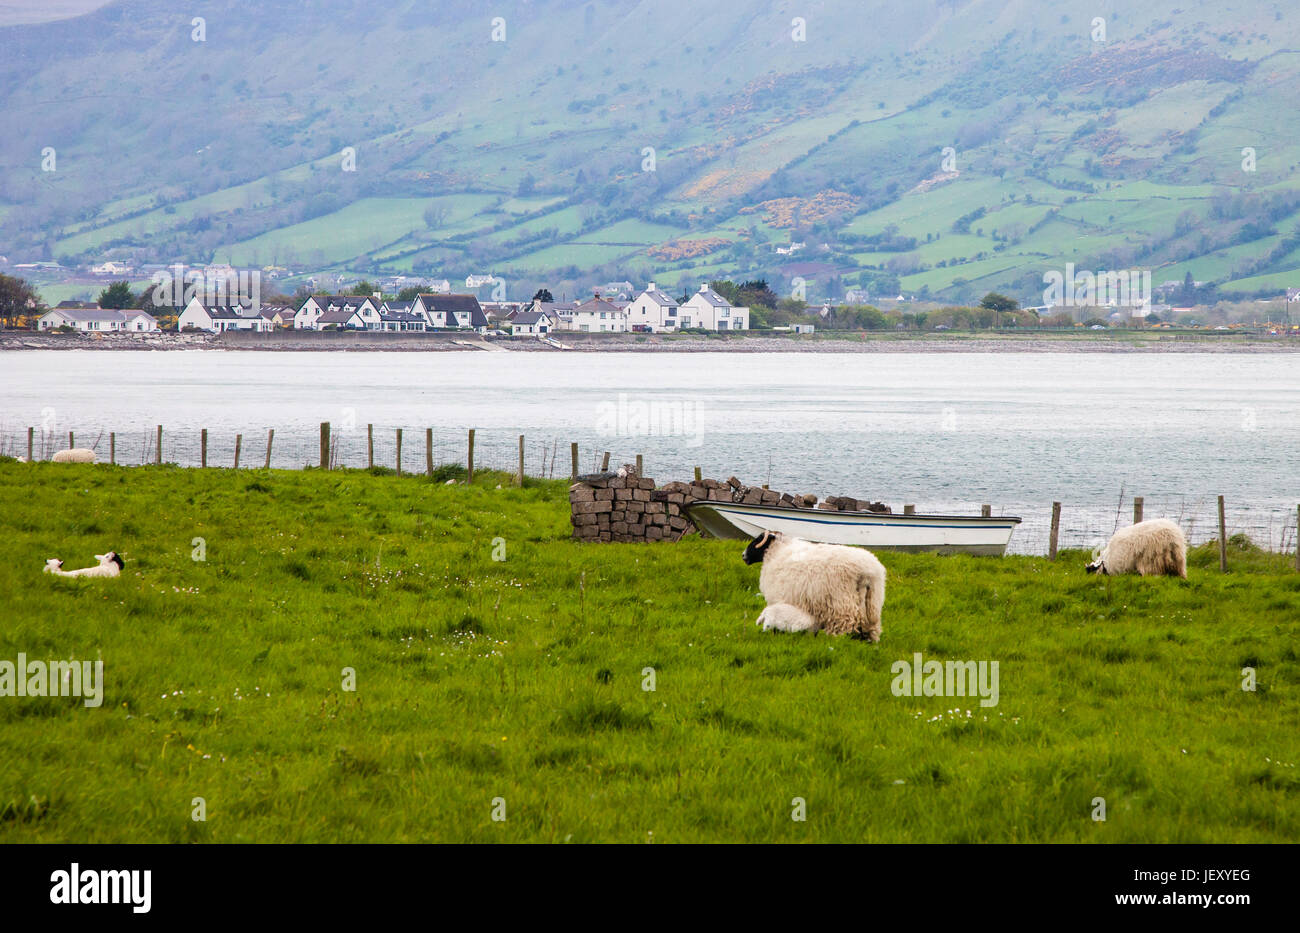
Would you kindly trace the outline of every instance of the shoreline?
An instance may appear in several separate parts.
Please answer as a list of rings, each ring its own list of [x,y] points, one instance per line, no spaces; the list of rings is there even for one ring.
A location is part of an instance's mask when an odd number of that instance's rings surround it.
[[[724,352],[745,353],[1009,353],[1040,352],[1099,353],[1251,353],[1300,352],[1300,339],[1251,335],[1174,334],[1131,331],[1108,334],[1041,333],[1005,334],[906,334],[869,332],[814,335],[717,334],[713,335],[559,333],[554,338],[566,347],[562,350],[531,337],[485,339],[477,335],[448,332],[421,334],[296,332],[200,334],[54,334],[0,330],[0,350],[178,351],[187,350],[290,352],[462,352],[552,353],[575,352],[684,353]]]

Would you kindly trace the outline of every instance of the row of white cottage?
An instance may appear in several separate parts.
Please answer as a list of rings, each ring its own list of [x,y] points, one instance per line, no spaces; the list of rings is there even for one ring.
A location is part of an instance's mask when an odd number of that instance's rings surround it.
[[[551,303],[535,301],[525,309],[508,316],[514,334],[545,334],[552,331],[627,333],[632,332],[658,333],[692,329],[715,331],[748,330],[750,325],[749,308],[734,306],[705,283],[684,302],[680,303],[653,283],[630,301],[612,301],[596,296],[582,303]]]
[[[487,316],[475,295],[421,294],[412,302],[383,301],[377,296],[310,296],[298,309],[282,306],[261,306],[256,309],[207,303],[194,296],[177,318],[178,330],[194,329],[218,333],[230,330],[270,331],[281,328],[308,330],[422,331],[436,329],[464,329],[485,332],[490,325]]]
[[[152,315],[142,310],[134,309],[105,309],[92,304],[74,301],[65,301],[37,318],[37,329],[43,331],[57,330],[65,327],[84,333],[148,333],[160,331],[159,325]]]
[[[447,329],[473,330],[483,334],[491,329],[508,327],[516,335],[544,335],[554,331],[594,333],[667,332],[689,329],[716,331],[749,330],[749,308],[734,306],[706,284],[681,304],[653,283],[630,301],[604,299],[598,293],[588,301],[563,303],[535,301],[526,304],[494,306],[486,310],[475,295],[427,293],[405,302],[381,300],[378,296],[311,296],[298,309],[276,306],[254,309],[207,304],[193,297],[177,319],[178,330],[189,328],[213,332],[232,330],[270,331],[281,327],[302,330],[353,330],[407,332]]]

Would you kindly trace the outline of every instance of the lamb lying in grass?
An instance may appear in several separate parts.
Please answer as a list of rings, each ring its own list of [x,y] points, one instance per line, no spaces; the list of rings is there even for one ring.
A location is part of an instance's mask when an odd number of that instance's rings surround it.
[[[1086,568],[1087,572],[1107,575],[1138,574],[1143,576],[1154,575],[1172,575],[1186,579],[1186,539],[1180,527],[1168,519],[1154,519],[1135,524],[1117,531]]]
[[[768,605],[759,624],[766,618],[768,627],[784,630],[823,630],[832,635],[850,634],[875,643],[880,638],[882,626],[881,618],[885,593],[885,568],[873,554],[860,548],[811,542],[768,531],[753,539],[743,554],[746,564],[761,562],[760,589]]]
[[[766,606],[756,622],[765,631],[772,629],[789,632],[802,631],[816,631],[819,627],[816,620],[805,611],[794,605],[787,603],[780,603]]]
[[[44,572],[67,577],[118,577],[124,565],[123,559],[115,552],[111,551],[102,555],[94,555],[99,562],[96,566],[69,571],[62,570],[63,561],[56,558],[48,559],[44,568]]]
[[[54,463],[96,463],[96,456],[93,450],[85,448],[70,448],[55,452],[51,459]]]

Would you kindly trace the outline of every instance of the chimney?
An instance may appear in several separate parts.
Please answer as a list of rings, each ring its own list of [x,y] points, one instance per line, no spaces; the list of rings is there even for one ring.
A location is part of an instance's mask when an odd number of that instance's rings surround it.
[[[382,296],[381,292],[375,291],[377,292],[372,293],[372,297],[376,300],[381,300]]]
[[[656,283],[650,282],[647,290],[652,292],[656,290]]]
[[[707,291],[709,287],[707,283],[703,283],[700,285],[699,292],[703,293]]]

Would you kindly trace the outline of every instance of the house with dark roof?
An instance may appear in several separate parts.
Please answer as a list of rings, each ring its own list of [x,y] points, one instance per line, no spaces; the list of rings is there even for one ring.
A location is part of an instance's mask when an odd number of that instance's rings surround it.
[[[316,320],[316,330],[366,330],[371,329],[360,308],[356,306],[337,307],[324,311]]]
[[[258,332],[269,332],[275,326],[255,310],[237,305],[230,306],[206,304],[196,295],[191,298],[177,319],[177,330],[195,329],[216,333],[232,330],[250,330]]]
[[[414,302],[390,300],[382,302],[380,309],[380,330],[386,332],[423,332],[428,328],[423,316],[413,313],[412,308]]]
[[[481,333],[488,329],[489,321],[476,296],[467,294],[450,294],[420,293],[412,302],[411,312],[424,318],[429,329],[472,329]]]
[[[697,292],[679,307],[680,328],[699,328],[716,331],[743,330],[749,329],[749,307],[733,307],[729,302],[706,284],[702,284]]]
[[[311,329],[318,330],[330,323],[338,324],[337,320],[333,319],[329,322],[322,322],[321,318],[328,312],[348,312],[342,320],[351,320],[354,312],[361,324],[357,329],[380,330],[380,301],[369,296],[324,295],[309,297],[299,308],[294,317],[293,323],[294,329]]]
[[[674,331],[678,329],[678,302],[665,292],[657,288],[656,283],[650,282],[645,290],[638,295],[627,306],[629,328],[634,331],[655,332]]]
[[[512,335],[546,335],[556,328],[556,322],[551,315],[544,311],[520,311],[509,322]]]

